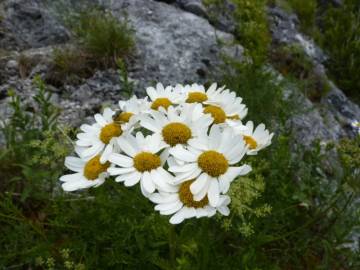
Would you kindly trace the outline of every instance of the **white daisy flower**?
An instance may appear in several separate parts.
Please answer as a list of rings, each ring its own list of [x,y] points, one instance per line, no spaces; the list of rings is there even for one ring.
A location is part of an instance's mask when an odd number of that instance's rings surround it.
[[[220,107],[223,107],[226,114],[227,122],[228,123],[232,121],[234,121],[238,122],[239,120],[243,120],[246,116],[248,112],[248,109],[245,104],[242,103],[243,99],[241,97],[237,97],[235,92],[231,92],[230,90],[226,89],[221,93],[221,97],[219,97],[219,103]]]
[[[273,138],[274,133],[269,134],[269,132],[262,123],[256,127],[255,131],[254,129],[254,125],[252,121],[248,121],[245,126],[246,126],[246,129],[235,127],[237,126],[233,127],[235,131],[235,133],[243,135],[243,139],[247,146],[248,146],[248,150],[247,154],[250,155],[256,155],[258,152],[271,144],[272,136]]]
[[[147,197],[157,189],[160,189],[169,192],[174,191],[175,187],[169,184],[173,182],[173,176],[170,174],[162,167],[166,160],[159,152],[166,146],[160,139],[158,136],[150,136],[144,137],[142,133],[138,132],[135,137],[129,133],[127,136],[122,136],[117,139],[119,145],[125,154],[113,153],[109,156],[109,161],[120,167],[112,167],[107,170],[112,175],[117,175],[115,181],[120,182],[124,182],[125,186],[132,186],[136,184],[140,181],[140,185],[143,195]]]
[[[132,124],[126,123],[121,124],[113,120],[114,112],[109,108],[105,108],[103,114],[95,114],[94,118],[95,118],[96,123],[92,125],[84,124],[79,127],[83,131],[77,134],[77,138],[76,145],[81,148],[80,157],[86,160],[90,159],[97,155],[100,155],[100,162],[105,163],[108,159],[109,155],[118,148],[118,146],[115,139],[120,136],[124,135],[131,130]]]
[[[174,91],[180,93],[183,99],[183,102],[188,103],[198,103],[207,104],[216,103],[221,93],[225,87],[217,88],[217,83],[213,83],[206,91],[204,86],[195,83],[191,85],[183,85],[179,84],[175,86]]]
[[[360,133],[360,122],[356,120],[354,120],[351,124],[351,125],[358,133],[359,135]]]
[[[220,193],[227,193],[231,182],[238,176],[248,174],[251,170],[250,165],[236,166],[244,156],[248,149],[242,139],[241,135],[235,135],[233,130],[229,127],[222,129],[217,125],[213,125],[210,130],[210,134],[189,141],[189,148],[179,145],[169,150],[170,154],[180,161],[184,162],[184,165],[170,166],[168,170],[176,174],[173,184],[178,184],[190,180],[195,179],[190,188],[195,200],[199,201],[207,195],[211,206],[216,207],[219,201]]]
[[[174,91],[173,87],[168,85],[165,89],[164,86],[160,83],[156,84],[156,88],[152,87],[147,87],[146,91],[151,100],[151,103],[150,108],[154,110],[158,110],[160,108],[166,109],[171,105],[179,104],[181,101],[181,96],[178,92]]]
[[[109,168],[110,164],[109,162],[103,163],[100,162],[100,156],[98,155],[87,161],[83,159],[76,157],[70,156],[65,158],[65,166],[76,173],[64,175],[60,177],[60,181],[64,182],[62,185],[63,190],[68,191],[73,191],[93,187],[97,187],[104,183],[106,177],[108,177],[107,169]]]
[[[126,101],[119,101],[119,104],[120,110],[119,114],[114,116],[114,120],[117,121],[122,122],[126,122],[126,123],[130,121],[130,118],[133,122],[133,119],[140,115],[144,113],[147,113],[150,109],[150,104],[147,98],[142,99],[138,99],[135,95],[128,100]]]
[[[184,106],[180,106],[176,109],[172,106],[168,107],[168,111],[153,111],[147,115],[142,115],[140,122],[141,126],[155,133],[155,136],[159,136],[162,142],[163,142],[169,147],[173,147],[179,144],[187,144],[189,140],[196,138],[202,134],[206,133],[213,120],[211,116],[203,113],[203,109],[201,104],[184,104]]]
[[[149,199],[156,204],[155,210],[159,211],[161,215],[173,215],[170,219],[170,224],[178,224],[187,219],[194,217],[198,218],[205,217],[210,217],[214,215],[217,211],[226,216],[229,215],[230,211],[228,205],[230,202],[230,197],[226,195],[220,195],[218,202],[215,208],[209,204],[209,200],[207,196],[199,201],[195,200],[193,195],[190,190],[190,187],[194,180],[190,180],[184,182],[177,186],[176,192],[168,193],[163,192],[157,193],[152,194]]]
[[[231,97],[228,101],[228,96],[224,95],[219,97],[219,104],[209,104],[204,107],[204,113],[209,114],[214,118],[213,124],[226,124],[230,126],[237,125],[241,124],[241,120],[246,116],[247,112],[246,104],[241,104],[242,99],[238,97],[232,99]]]

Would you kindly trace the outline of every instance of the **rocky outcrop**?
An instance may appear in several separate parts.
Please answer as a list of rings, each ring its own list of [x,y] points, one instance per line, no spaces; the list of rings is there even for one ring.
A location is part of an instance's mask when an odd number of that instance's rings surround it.
[[[203,83],[214,78],[214,71],[222,63],[220,55],[224,53],[235,59],[242,59],[244,49],[239,45],[219,46],[218,39],[228,44],[232,43],[235,22],[230,18],[234,7],[229,1],[225,1],[227,14],[217,10],[217,20],[213,16],[215,11],[206,6],[199,0],[97,0],[83,0],[87,3],[100,4],[119,19],[127,17],[135,31],[136,39],[136,52],[129,65],[129,76],[133,80],[137,94],[142,95],[146,86],[158,81],[168,84],[195,82]],[[8,114],[6,92],[11,87],[26,100],[35,93],[30,81],[36,73],[45,76],[49,69],[52,52],[55,46],[61,46],[70,41],[70,33],[53,14],[52,1],[30,0],[6,0],[0,4],[0,71],[0,113],[5,116]],[[330,89],[316,104],[303,95],[295,85],[286,90],[296,94],[300,110],[289,122],[294,132],[297,143],[309,145],[315,140],[337,140],[346,136],[353,136],[356,132],[351,126],[352,121],[360,119],[360,108],[352,102],[327,78],[325,69],[322,63],[326,60],[326,56],[318,46],[309,38],[301,34],[298,29],[298,20],[296,15],[287,13],[277,7],[271,7],[268,12],[274,46],[297,44],[301,47],[314,64],[314,69],[322,80],[327,80]],[[49,86],[54,94],[54,100],[63,111],[62,118],[64,122],[76,125],[86,117],[100,110],[102,104],[113,104],[119,99],[123,97],[122,92],[123,87],[115,70],[110,69],[98,71],[88,79],[82,79],[77,85]],[[22,56],[31,60],[25,68],[20,60]],[[63,4],[73,7],[70,0],[61,0]]]
[[[316,140],[329,141],[337,141],[344,137],[352,137],[357,136],[357,130],[350,125],[355,120],[360,119],[360,110],[359,106],[348,99],[340,89],[327,77],[326,70],[323,64],[327,57],[325,53],[314,43],[314,41],[300,32],[298,26],[299,22],[296,14],[290,14],[277,7],[273,7],[268,9],[270,28],[273,39],[273,46],[276,47],[285,45],[290,46],[295,45],[301,47],[313,65],[312,69],[320,83],[327,85],[328,89],[325,95],[321,94],[319,102],[312,102],[303,95],[299,89],[293,88],[291,90],[296,93],[298,106],[302,109],[298,114],[289,120],[289,125],[292,127],[296,141],[301,144],[307,146]]]
[[[162,2],[147,0],[100,1],[103,6],[121,20],[126,15],[135,31],[136,39],[136,52],[129,66],[129,75],[135,84],[135,90],[138,95],[142,95],[146,86],[152,85],[156,80],[168,84],[192,82],[205,82],[209,79],[209,75],[221,62],[220,55],[224,53],[233,58],[241,59],[243,51],[242,46],[236,45],[220,49],[218,39],[230,44],[233,39],[232,35],[216,29],[204,18],[183,10],[179,5],[189,7],[189,3],[180,0],[178,5],[172,5]],[[44,75],[49,67],[49,63],[53,47],[46,45],[61,44],[67,39],[67,32],[60,22],[53,19],[48,18],[48,10],[51,6],[42,5],[36,0],[10,0],[6,2],[5,15],[5,24],[10,26],[6,28],[5,35],[9,37],[14,37],[14,43],[3,39],[8,54],[0,58],[0,62],[4,63],[3,71],[4,77],[1,81],[0,96],[4,99],[0,100],[2,111],[7,103],[6,92],[9,87],[13,88],[26,100],[28,96],[34,94],[34,90],[31,86],[31,79],[35,73]],[[78,85],[65,85],[61,88],[51,87],[55,94],[58,105],[63,109],[62,118],[65,122],[77,125],[81,119],[98,111],[103,104],[114,104],[121,96],[122,86],[116,71],[111,69],[96,72],[91,78],[85,79]],[[20,53],[24,57],[37,58],[26,78],[21,78],[18,62]],[[15,30],[13,26],[21,15],[28,24],[23,21],[16,26],[20,29]],[[20,39],[21,33],[26,31],[30,28],[29,33]],[[22,50],[29,47],[33,47],[38,49]]]
[[[37,48],[66,42],[69,38],[69,32],[51,15],[42,1],[34,0],[29,1],[17,0],[12,1],[6,1],[2,4],[3,14],[3,18],[0,22],[0,48],[8,50],[20,50],[32,48]]]

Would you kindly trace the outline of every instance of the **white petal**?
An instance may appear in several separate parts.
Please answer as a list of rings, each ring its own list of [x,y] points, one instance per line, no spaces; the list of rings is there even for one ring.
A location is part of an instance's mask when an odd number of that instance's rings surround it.
[[[210,144],[210,148],[214,149],[218,149],[219,146],[221,142],[221,134],[220,127],[217,125],[213,125],[210,130],[209,139]]]
[[[127,139],[123,137],[119,137],[118,140],[118,144],[123,151],[128,155],[132,157],[134,157],[137,153],[136,149],[135,149],[132,145]],[[129,137],[131,137],[130,135]]]
[[[190,186],[190,190],[192,194],[197,194],[202,190],[203,190],[207,183],[208,179],[208,175],[206,173],[202,173]]]
[[[198,168],[194,170],[184,173],[177,174],[174,180],[174,183],[177,184],[183,182],[184,180],[188,180],[196,178],[197,176],[201,174],[202,170]]]
[[[75,174],[70,174],[64,175],[59,178],[60,181],[64,182],[73,181],[77,181],[81,178],[83,177],[82,173],[73,173]]]
[[[119,178],[123,181],[125,186],[129,187],[134,185],[138,183],[141,177],[141,173],[136,171],[128,174],[118,176],[117,178]]]
[[[183,204],[179,201],[177,201],[170,203],[160,204],[156,205],[154,209],[158,211],[164,211],[176,208],[180,209]]]
[[[208,179],[205,184],[203,188],[204,189],[201,189],[198,193],[193,195],[193,199],[196,201],[200,201],[207,195],[208,191],[211,181],[213,181],[212,179]]]
[[[174,202],[179,201],[179,199],[178,194],[174,193],[174,194],[163,193],[165,194],[159,193],[154,193],[148,198],[154,203],[159,204],[170,203]]]
[[[107,144],[102,154],[101,155],[100,159],[100,163],[103,164],[108,161],[109,158],[113,151],[113,145],[111,144]]]
[[[185,218],[185,217],[184,213],[185,215],[186,210],[183,210],[187,208],[186,207],[183,207],[182,209],[170,218],[170,223],[173,224],[178,224],[182,222]]]
[[[85,159],[91,158],[95,156],[100,153],[103,149],[105,145],[101,142],[100,141],[96,143],[91,147],[87,148],[85,148],[81,153],[81,157]]]
[[[112,153],[109,157],[109,161],[119,166],[124,167],[132,167],[133,165],[133,159],[130,158],[124,155],[116,153]]]
[[[101,114],[95,114],[94,119],[95,117],[96,122],[102,127],[106,126],[108,124]]]
[[[72,157],[70,156],[65,158],[65,166],[69,169],[76,172],[82,172],[85,164],[85,162],[81,159],[77,157]]]
[[[197,160],[197,156],[191,152],[183,148],[182,146],[178,145],[177,146],[173,148],[169,151],[171,155],[172,155],[177,159],[189,162],[194,162]]]
[[[230,211],[228,207],[226,206],[220,206],[222,207],[218,207],[217,209],[222,215],[227,216],[230,214]]]
[[[212,179],[211,178],[210,187],[209,185],[208,195],[209,203],[211,206],[216,207],[218,203],[219,199],[219,185],[218,180]]]
[[[197,163],[190,163],[188,164],[175,166],[169,167],[168,171],[169,170],[171,172],[178,173],[192,171],[196,169],[198,167]]]
[[[111,175],[116,175],[125,174],[136,171],[134,167],[125,168],[121,168],[111,167],[107,169],[108,173]]]
[[[142,176],[141,181],[146,192],[151,194],[152,193],[155,191],[155,185],[153,181],[150,173],[148,172],[144,172]]]
[[[113,119],[112,118],[115,113],[114,111],[109,108],[105,108],[103,114],[103,118],[109,123],[113,122]]]

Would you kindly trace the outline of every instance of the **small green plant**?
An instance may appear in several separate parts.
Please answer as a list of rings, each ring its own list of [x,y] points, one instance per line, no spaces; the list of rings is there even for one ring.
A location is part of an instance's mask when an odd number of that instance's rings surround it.
[[[120,81],[123,87],[122,93],[123,92],[124,92],[128,98],[132,97],[134,93],[134,82],[130,81],[128,75],[127,67],[125,61],[121,59],[118,59],[116,63],[117,64]]]
[[[17,59],[19,72],[21,78],[24,79],[28,76],[34,66],[34,60],[30,57],[24,54],[20,54]]]
[[[277,80],[276,76],[272,71],[268,70],[264,67],[259,67],[250,63],[251,64],[232,60],[234,59],[224,58],[223,75],[223,84],[237,92],[238,95],[243,98],[245,103],[249,105],[249,111],[248,113],[254,121],[262,122],[270,126],[276,122],[273,121],[284,121],[289,117],[290,113],[289,106],[283,100],[282,84]]]
[[[46,78],[46,82],[53,85],[62,85],[65,83],[70,83],[75,84],[79,82],[80,78],[87,77],[91,76],[93,72],[94,66],[89,55],[85,51],[80,48],[72,47],[66,47],[61,49],[59,48],[55,48],[52,55],[52,67],[47,74]]]
[[[235,21],[237,24],[236,31],[236,35],[240,43],[246,48],[254,63],[260,63],[266,62],[267,54],[271,40],[266,13],[266,0],[255,0],[251,1],[247,0],[234,0],[232,1],[236,6],[234,14]]]
[[[271,40],[267,19],[266,10],[266,0],[231,0],[230,2],[235,5],[235,10],[231,14],[235,23],[235,35],[240,44],[243,45],[246,50],[246,54],[252,58],[253,63],[260,65],[267,61],[267,54]],[[224,1],[214,0],[205,0],[204,4],[213,9],[224,13],[229,12],[224,4]],[[216,14],[212,15],[216,17]]]
[[[314,65],[311,59],[306,55],[304,51],[300,46],[296,45],[290,46],[281,46],[277,48],[272,49],[270,56],[270,60],[273,66],[283,75],[287,78],[291,80],[295,80],[295,82],[306,96],[313,102],[319,102],[324,95],[328,92],[329,88],[328,82],[323,76],[318,74],[314,69]]]
[[[300,21],[300,26],[302,31],[307,34],[312,35],[317,31],[316,20],[317,4],[317,0],[305,0],[307,1],[299,0],[287,0],[288,3],[298,16]]]
[[[81,12],[71,20],[71,27],[76,38],[79,42],[82,48],[88,53],[100,64],[107,66],[115,66],[117,59],[128,56],[133,52],[135,43],[133,32],[133,30],[126,19],[120,21],[110,13],[96,9]]]
[[[356,100],[359,100],[360,79],[358,75],[360,72],[360,48],[359,44],[360,32],[360,11],[359,2],[355,0],[346,0],[342,6],[338,8],[331,8],[325,13],[323,21],[323,36],[320,41],[322,43],[325,50],[329,55],[329,59],[326,65],[330,72],[330,74],[341,89],[348,95]]]

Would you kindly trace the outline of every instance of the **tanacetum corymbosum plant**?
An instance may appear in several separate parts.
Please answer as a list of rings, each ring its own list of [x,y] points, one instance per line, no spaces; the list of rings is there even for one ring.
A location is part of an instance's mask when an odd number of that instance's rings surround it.
[[[135,95],[126,101],[119,101],[119,107],[115,110],[106,107],[102,114],[94,114],[95,124],[82,124],[75,143],[75,156],[70,156],[65,159],[65,166],[74,172],[60,177],[64,191],[74,191],[101,185],[112,175],[116,182],[123,183],[127,188],[139,184],[142,194],[156,205],[155,209],[162,215],[171,215],[170,223],[177,224],[188,218],[211,217],[218,212],[228,216],[231,199],[228,193],[231,184],[237,177],[247,175],[251,170],[251,166],[243,162],[247,155],[254,155],[271,144],[272,135],[262,123],[256,127],[252,121],[243,122],[248,110],[242,99],[228,89],[213,84],[207,89],[202,85],[195,84],[189,85],[164,86],[160,83],[146,89],[148,97],[139,100]]]

